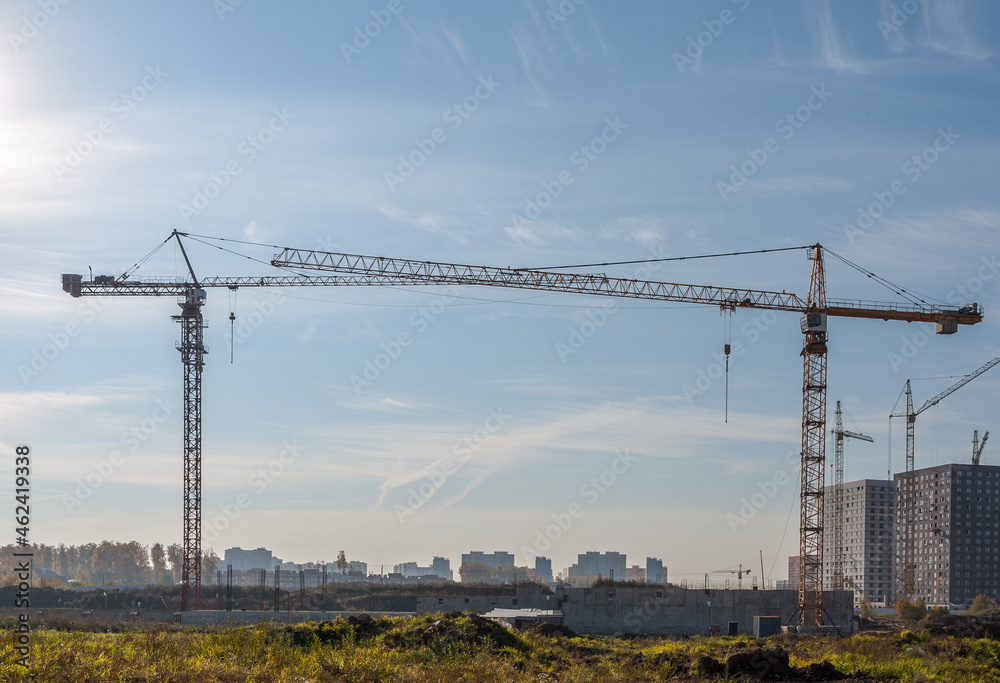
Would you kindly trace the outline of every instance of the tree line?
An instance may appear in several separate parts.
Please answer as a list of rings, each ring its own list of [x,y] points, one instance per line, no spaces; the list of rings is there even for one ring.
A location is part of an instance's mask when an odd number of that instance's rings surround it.
[[[181,545],[156,543],[150,546],[135,541],[119,542],[105,540],[99,543],[89,543],[78,545],[61,545],[31,544],[25,547],[12,545],[0,547],[0,583],[5,585],[15,581],[13,553],[32,552],[36,585],[69,583],[87,586],[111,584],[135,585],[144,584],[172,585],[180,582],[182,577],[183,550]],[[203,578],[211,578],[221,564],[221,560],[211,548],[203,552],[202,573]]]

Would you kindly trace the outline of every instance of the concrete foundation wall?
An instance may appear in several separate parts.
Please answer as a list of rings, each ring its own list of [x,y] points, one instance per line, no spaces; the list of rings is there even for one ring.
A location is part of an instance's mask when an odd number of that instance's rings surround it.
[[[797,591],[711,590],[707,596],[705,591],[662,587],[647,588],[598,588],[586,589],[558,588],[553,608],[563,610],[563,625],[579,633],[592,634],[633,633],[662,634],[691,634],[708,632],[710,623],[709,610],[711,610],[711,625],[720,627],[720,633],[726,633],[729,621],[737,621],[739,634],[752,634],[754,616],[780,616],[783,624],[789,623],[797,610]],[[824,592],[825,623],[836,626],[844,634],[852,632],[853,599],[850,591]]]
[[[416,613],[439,612],[448,612],[455,611],[485,613],[497,608],[506,609],[555,609],[553,597],[549,602],[553,603],[552,608],[548,605],[541,588],[537,587],[517,589],[517,599],[510,597],[417,597]]]

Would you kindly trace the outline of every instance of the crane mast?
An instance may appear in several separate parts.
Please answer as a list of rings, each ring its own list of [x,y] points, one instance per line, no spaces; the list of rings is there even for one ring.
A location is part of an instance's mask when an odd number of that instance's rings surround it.
[[[979,466],[982,452],[985,447],[989,434],[988,429],[984,434],[981,442],[979,441],[978,434],[978,430],[974,430],[973,449],[972,465]]]
[[[845,494],[844,483],[845,464],[844,459],[844,438],[849,437],[873,443],[873,438],[863,434],[845,430],[843,426],[841,402],[837,400],[835,414],[836,418],[835,427],[833,431],[835,438],[835,481],[833,489],[834,499],[834,512],[833,516],[834,538],[832,545],[834,553],[832,565],[833,569],[831,584],[835,590],[842,588],[845,584],[844,569],[844,558],[845,554],[844,539],[845,520],[844,505]]]
[[[904,527],[903,560],[902,574],[903,578],[902,596],[907,597],[912,595],[915,589],[915,521],[916,517],[915,500],[915,424],[917,416],[998,364],[1000,364],[1000,357],[996,357],[967,375],[963,376],[960,380],[927,401],[918,409],[914,410],[910,379],[906,381],[905,389],[906,403],[906,413],[891,413],[889,418],[906,417],[906,460],[903,481],[903,511]],[[899,516],[899,505],[897,505],[897,519]]]
[[[938,333],[953,334],[959,325],[980,323],[983,311],[976,303],[959,309],[943,309],[928,305],[827,299],[821,245],[810,246],[813,264],[807,299],[783,292],[658,282],[609,277],[603,274],[558,272],[453,264],[285,248],[270,261],[279,268],[333,272],[327,276],[237,277],[196,278],[188,262],[191,280],[100,276],[86,280],[75,274],[63,275],[63,289],[75,297],[100,295],[123,296],[183,296],[182,315],[174,317],[182,324],[181,354],[185,370],[185,554],[183,608],[187,609],[192,595],[200,596],[201,376],[205,353],[201,312],[206,288],[224,288],[290,286],[467,285],[480,285],[712,305],[731,311],[738,307],[796,312],[802,314],[803,349],[802,480],[801,492],[800,551],[802,570],[799,593],[800,620],[803,626],[822,626],[823,485],[824,481],[827,369],[827,316],[937,323]],[[185,233],[173,232],[179,244]]]

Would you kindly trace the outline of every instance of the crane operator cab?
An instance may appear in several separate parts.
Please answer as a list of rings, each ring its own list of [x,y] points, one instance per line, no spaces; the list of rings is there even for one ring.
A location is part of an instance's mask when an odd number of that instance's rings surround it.
[[[800,320],[801,331],[804,334],[811,332],[827,332],[827,313],[811,312],[802,316]]]
[[[205,289],[201,288],[192,288],[187,290],[185,305],[201,306],[205,304],[207,297]]]

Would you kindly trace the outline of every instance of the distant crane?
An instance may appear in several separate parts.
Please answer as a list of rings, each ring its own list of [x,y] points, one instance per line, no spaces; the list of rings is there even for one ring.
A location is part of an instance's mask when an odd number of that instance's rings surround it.
[[[903,485],[904,526],[903,596],[908,597],[913,594],[915,587],[915,569],[914,558],[916,510],[915,505],[914,443],[916,417],[929,408],[937,404],[946,397],[1000,363],[1000,357],[991,360],[974,371],[962,377],[959,381],[925,402],[919,409],[914,410],[911,389],[911,380],[907,380],[905,385],[906,413],[891,413],[889,418],[906,417],[906,464]],[[901,515],[897,505],[897,518]]]
[[[979,466],[982,452],[985,447],[989,434],[988,429],[984,434],[980,443],[978,436],[978,430],[974,430],[973,447],[972,465]]]
[[[736,569],[731,568],[713,571],[712,573],[715,574],[723,573],[736,574],[738,583],[738,590],[742,590],[742,579],[744,575],[749,576],[752,570],[750,568],[744,569],[740,563]]]
[[[844,438],[849,437],[873,443],[873,438],[863,434],[845,430],[843,426],[841,402],[837,400],[835,413],[836,419],[835,427],[832,431],[835,437],[835,481],[833,490],[834,494],[834,540],[833,547],[834,551],[832,585],[835,591],[843,588],[844,580],[844,528],[845,524],[844,505],[845,492],[844,487]]]
[[[201,374],[207,349],[203,342],[205,287],[325,286],[330,285],[473,285],[514,288],[719,306],[723,311],[750,308],[800,313],[803,364],[801,442],[799,614],[803,626],[823,625],[823,558],[828,316],[935,323],[937,334],[955,334],[959,326],[981,323],[984,313],[977,303],[950,309],[916,299],[906,303],[827,299],[824,260],[825,252],[904,296],[914,296],[817,244],[757,251],[752,253],[805,249],[812,264],[807,297],[803,298],[791,293],[614,278],[601,273],[554,272],[561,268],[523,269],[454,264],[285,248],[271,260],[271,265],[284,269],[329,271],[336,274],[328,277],[274,277],[196,278],[185,253],[190,277],[129,279],[134,268],[119,277],[97,275],[86,281],[79,275],[63,274],[63,289],[74,297],[95,295],[144,296],[180,295],[182,315],[174,317],[182,324],[181,354],[185,369],[184,390],[185,524],[182,608],[187,608],[187,596],[200,592],[201,460]],[[198,237],[175,231],[167,240],[184,237]]]

